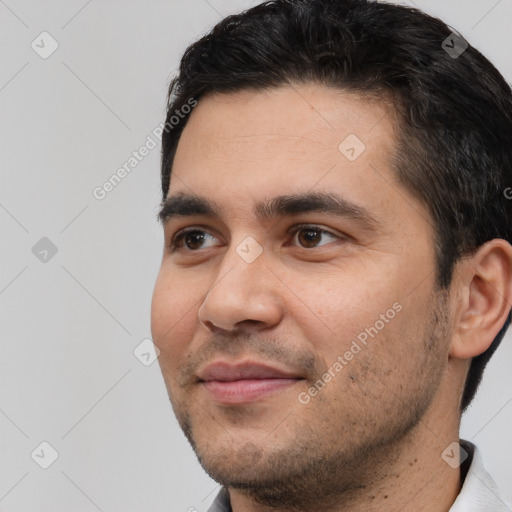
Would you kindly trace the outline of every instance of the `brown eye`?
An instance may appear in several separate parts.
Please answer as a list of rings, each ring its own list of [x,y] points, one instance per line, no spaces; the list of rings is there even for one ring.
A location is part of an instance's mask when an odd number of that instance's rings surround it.
[[[319,227],[315,226],[305,226],[303,227],[298,227],[295,232],[295,235],[299,244],[303,247],[309,249],[319,247],[328,244],[329,240],[323,243],[322,242],[325,237],[329,237],[335,241],[340,239],[339,237]]]
[[[321,239],[322,236],[320,230],[308,229],[303,229],[298,233],[298,238],[302,246],[310,248],[317,245]]]
[[[194,250],[199,249],[204,241],[205,237],[205,233],[198,231],[191,231],[193,232],[186,233],[183,238],[183,242],[188,249]]]
[[[198,229],[188,229],[177,233],[171,241],[170,246],[170,250],[175,250],[196,251],[206,246],[216,245],[209,240],[215,240],[215,237],[206,231]],[[207,245],[204,245],[209,241],[211,242]]]

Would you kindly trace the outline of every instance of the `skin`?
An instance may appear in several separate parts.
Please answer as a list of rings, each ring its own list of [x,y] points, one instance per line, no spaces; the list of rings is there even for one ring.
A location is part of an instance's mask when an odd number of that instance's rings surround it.
[[[176,416],[206,471],[229,489],[233,511],[307,510],[312,511],[447,511],[461,489],[460,469],[452,469],[440,455],[457,438],[460,420],[459,404],[470,359],[488,348],[507,316],[512,296],[512,248],[502,240],[494,240],[457,264],[450,290],[440,291],[436,287],[432,221],[428,210],[395,180],[390,162],[395,146],[395,110],[387,103],[310,83],[266,90],[210,95],[200,100],[183,131],[174,162],[168,197],[190,192],[216,201],[223,211],[218,219],[202,215],[169,219],[164,226],[166,244],[152,302],[152,331],[164,379]],[[251,359],[295,371],[303,379],[257,402],[229,406],[216,403],[197,380],[197,371],[216,359],[234,362]],[[322,212],[307,212],[280,218],[261,219],[254,214],[253,205],[276,196],[308,192],[334,192],[368,210],[379,223],[370,226],[353,219]],[[373,326],[395,303],[402,307],[320,391],[306,405],[299,400],[368,327]],[[355,134],[367,147],[355,161],[349,161],[337,147],[350,134]],[[174,234],[188,226],[206,232],[202,244],[193,238],[173,251],[167,247]],[[263,250],[253,262],[247,264],[236,248],[250,235]],[[303,232],[289,233],[299,223],[315,224],[329,233]]]

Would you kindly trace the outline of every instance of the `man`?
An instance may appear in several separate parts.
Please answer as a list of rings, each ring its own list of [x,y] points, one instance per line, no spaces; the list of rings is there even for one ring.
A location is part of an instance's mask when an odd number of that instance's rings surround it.
[[[414,9],[359,0],[274,0],[224,20],[185,52],[178,77],[171,83],[162,154],[162,210],[166,246],[152,302],[152,329],[166,386],[178,420],[206,472],[223,486],[210,511],[509,511],[473,445],[459,440],[460,416],[474,396],[486,364],[509,326],[512,297],[512,203],[505,192],[512,183],[512,98],[511,89],[491,63],[443,23]]]

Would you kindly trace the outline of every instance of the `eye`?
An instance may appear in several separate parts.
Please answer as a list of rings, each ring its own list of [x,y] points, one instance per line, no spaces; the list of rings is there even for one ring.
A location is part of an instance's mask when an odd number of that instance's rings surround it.
[[[169,246],[171,252],[182,250],[192,252],[197,252],[198,250],[219,245],[215,243],[216,237],[207,231],[193,227],[184,229],[175,234],[171,240]],[[299,245],[306,249],[311,249],[323,246],[336,241],[339,241],[341,237],[330,232],[316,225],[304,224],[293,227],[290,233],[292,236],[292,244]]]
[[[185,246],[185,250],[194,251],[203,248],[216,245],[217,244],[211,243],[208,245],[203,245],[208,241],[216,240],[216,238],[208,232],[197,228],[187,228],[175,234],[169,245],[170,250],[173,251],[181,249]]]
[[[311,225],[304,224],[295,227],[293,231],[293,240],[297,240],[301,246],[308,249],[322,246],[330,243],[329,241],[322,243],[322,239],[329,237],[334,241],[340,240],[340,237],[325,230],[316,225]]]

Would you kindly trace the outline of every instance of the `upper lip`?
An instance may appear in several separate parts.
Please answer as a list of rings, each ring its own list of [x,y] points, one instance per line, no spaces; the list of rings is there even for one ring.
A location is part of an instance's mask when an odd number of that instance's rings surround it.
[[[234,364],[223,361],[217,361],[208,365],[198,372],[198,377],[200,381],[211,381],[215,380],[228,382],[232,381],[248,379],[274,379],[279,378],[298,379],[302,378],[298,373],[291,370],[285,370],[274,367],[267,364],[249,361]]]

